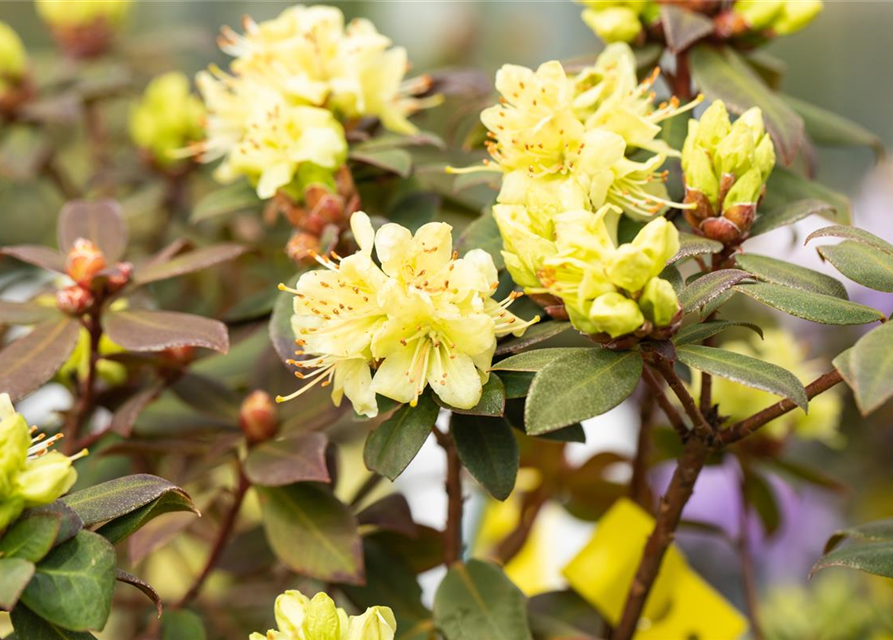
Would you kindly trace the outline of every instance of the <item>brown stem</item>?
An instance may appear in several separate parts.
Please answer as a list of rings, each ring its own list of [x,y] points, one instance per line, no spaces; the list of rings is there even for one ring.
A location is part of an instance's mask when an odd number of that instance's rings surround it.
[[[691,73],[688,54],[687,50],[676,54],[676,70],[673,79],[672,91],[682,102],[689,102],[692,98],[691,83]]]
[[[646,544],[642,558],[629,591],[621,620],[614,633],[613,640],[631,640],[636,631],[646,600],[657,576],[665,554],[675,537],[675,532],[680,522],[683,510],[692,494],[696,480],[711,452],[711,448],[699,438],[695,437],[690,439],[686,444],[666,493],[660,500],[655,527]]]
[[[102,336],[102,328],[98,317],[93,315],[87,315],[82,318],[82,322],[89,335],[89,349],[87,374],[80,386],[73,406],[67,415],[63,429],[65,440],[63,451],[69,455],[75,452],[80,433],[95,408],[95,387],[97,375],[97,363],[99,359],[99,343]]]
[[[746,477],[743,477],[741,483],[741,499],[740,530],[737,542],[737,549],[741,563],[743,588],[753,640],[763,640],[764,636],[760,625],[758,592],[754,570],[754,564],[750,549],[748,525],[748,507],[746,497]]]
[[[687,440],[691,434],[689,427],[685,424],[684,420],[675,407],[664,392],[661,384],[651,371],[647,367],[643,371],[643,379],[648,386],[656,401],[674,429],[683,441]]]
[[[528,539],[538,516],[550,497],[550,491],[542,485],[536,490],[525,495],[518,524],[516,528],[498,544],[493,554],[494,559],[498,560],[503,565],[507,564],[521,551]]]
[[[463,546],[462,525],[464,500],[461,479],[461,464],[455,443],[451,435],[443,432],[435,427],[433,431],[439,444],[445,451],[447,464],[446,489],[448,505],[446,529],[444,533],[444,564],[448,567],[461,559]]]
[[[724,429],[717,437],[717,445],[723,447],[737,442],[753,433],[766,424],[779,417],[797,408],[796,404],[788,399],[784,399],[751,416]],[[824,374],[806,387],[807,398],[811,399],[833,387],[844,380],[837,370],[833,370]]]
[[[651,451],[651,438],[656,400],[654,396],[647,393],[641,398],[640,413],[640,429],[638,435],[636,452],[632,466],[632,476],[630,482],[630,496],[635,502],[648,511],[652,512],[653,506],[647,480],[648,464]]]
[[[237,518],[247,491],[251,486],[240,465],[238,483],[233,498],[233,503],[222,521],[213,547],[203,569],[189,590],[173,608],[177,609],[184,607],[197,597],[204,584],[215,568],[227,546],[233,533]]]
[[[672,362],[658,355],[654,354],[649,360],[651,365],[661,374],[682,404],[685,411],[693,423],[695,433],[706,442],[711,442],[713,438],[713,430],[699,409],[683,382],[676,373]]]
[[[50,180],[66,200],[74,200],[80,198],[82,194],[80,189],[60,166],[56,157],[55,153],[51,153],[44,162],[41,168],[42,174]]]

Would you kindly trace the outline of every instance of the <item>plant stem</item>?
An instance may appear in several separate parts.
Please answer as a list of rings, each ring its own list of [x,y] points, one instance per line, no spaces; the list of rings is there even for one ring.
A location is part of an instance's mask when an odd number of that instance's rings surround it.
[[[646,600],[657,577],[665,554],[675,537],[675,532],[680,522],[683,510],[691,496],[697,479],[711,452],[711,448],[697,436],[687,442],[666,493],[660,500],[655,528],[647,541],[642,558],[629,591],[621,620],[614,633],[613,640],[631,640],[636,631]]]
[[[247,492],[251,485],[244,473],[240,463],[239,466],[239,479],[233,498],[233,503],[221,523],[214,545],[203,569],[189,590],[173,608],[178,609],[184,607],[197,597],[207,579],[214,570],[228,544],[233,533],[237,518]]]
[[[90,314],[83,317],[82,324],[87,329],[89,336],[88,372],[82,383],[73,406],[67,415],[63,429],[65,440],[62,451],[69,455],[75,452],[81,430],[94,410],[95,396],[95,386],[97,374],[97,364],[99,357],[99,343],[102,336],[102,328],[98,316]]]
[[[462,526],[464,499],[461,478],[461,463],[455,443],[451,435],[443,432],[435,427],[433,431],[439,444],[445,451],[447,464],[446,489],[448,501],[447,520],[444,536],[444,564],[448,567],[461,559],[463,543]]]
[[[705,442],[711,442],[714,436],[713,428],[708,423],[682,381],[675,371],[673,363],[654,353],[649,362],[661,374],[680,401],[693,424],[695,434]]]
[[[687,102],[692,99],[691,82],[691,75],[689,59],[687,51],[682,51],[676,55],[676,69],[673,78],[673,84],[672,89],[674,94],[683,102]]]
[[[664,392],[661,384],[651,371],[647,367],[643,371],[643,379],[653,395],[655,400],[683,442],[687,440],[691,434],[689,427],[685,424],[684,420],[675,407]]]
[[[788,399],[783,399],[775,404],[723,430],[717,437],[717,444],[722,447],[735,443],[753,433],[769,422],[797,408],[796,404]],[[807,398],[811,399],[833,387],[844,380],[836,369],[822,375],[806,387]]]
[[[647,393],[641,397],[640,414],[640,429],[638,435],[636,452],[632,466],[632,476],[630,482],[630,496],[635,502],[648,511],[652,512],[653,506],[647,480],[648,465],[651,448],[651,440],[654,412],[656,401],[654,396]]]
[[[499,543],[494,552],[493,557],[503,565],[507,564],[521,551],[528,539],[538,516],[550,497],[550,491],[542,485],[535,490],[525,495],[517,527]]]
[[[742,477],[741,486],[741,498],[740,529],[737,544],[737,548],[741,564],[743,589],[748,612],[753,640],[763,640],[764,636],[760,625],[758,592],[754,572],[754,565],[751,553],[748,526],[748,507],[746,497],[746,478]]]

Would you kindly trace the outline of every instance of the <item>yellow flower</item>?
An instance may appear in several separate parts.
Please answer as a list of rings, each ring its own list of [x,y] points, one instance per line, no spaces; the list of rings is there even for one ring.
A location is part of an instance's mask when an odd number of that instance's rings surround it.
[[[19,36],[7,23],[0,21],[0,95],[8,89],[19,83],[25,75],[27,64],[27,55],[23,44]]]
[[[142,97],[131,109],[129,127],[131,137],[137,146],[149,151],[156,162],[163,166],[171,165],[179,157],[176,153],[188,145],[201,139],[203,135],[202,123],[204,119],[205,112],[203,104],[190,90],[188,77],[179,72],[170,72],[154,78],[147,87]]]
[[[757,31],[771,30],[778,35],[787,35],[800,30],[808,25],[823,9],[823,0],[737,0],[733,8],[734,13],[743,19],[748,28]]]
[[[429,222],[414,234],[399,225],[389,223],[375,233],[366,214],[358,211],[351,217],[351,225],[361,251],[338,262],[319,256],[319,260],[328,270],[304,274],[290,291],[295,295],[294,329],[307,360],[291,362],[298,367],[317,369],[313,374],[297,376],[316,379],[281,402],[295,397],[317,383],[334,384],[333,399],[339,404],[342,394],[347,395],[357,412],[371,417],[377,414],[375,393],[413,405],[428,385],[447,403],[460,408],[472,408],[479,400],[488,374],[497,337],[513,333],[520,336],[530,323],[521,322],[506,309],[515,297],[514,293],[500,303],[491,298],[497,286],[497,272],[490,255],[475,249],[459,260],[453,252],[450,225]],[[372,260],[373,246],[381,267]],[[373,379],[370,367],[377,369]]]
[[[581,0],[581,4],[586,6],[582,14],[583,21],[606,43],[621,42],[625,43],[634,41],[643,29],[643,21],[649,25],[657,16],[657,3],[646,0]]]
[[[831,447],[842,447],[845,441],[844,436],[838,431],[843,405],[839,390],[833,389],[816,397],[810,401],[808,414],[801,409],[797,409],[767,424],[760,432],[774,438],[783,439],[792,434],[806,440],[818,440]],[[817,378],[825,370],[820,361],[810,360],[808,350],[793,334],[781,329],[765,329],[763,341],[756,337],[745,340],[736,340],[723,343],[723,348],[780,366],[792,372],[805,385]],[[713,378],[713,399],[719,406],[720,415],[728,416],[731,423],[753,414],[754,409],[771,405],[777,401],[777,397],[767,392],[743,386],[722,378]],[[695,371],[695,386],[699,388],[700,376]]]
[[[78,477],[72,466],[73,461],[87,454],[86,449],[76,456],[68,457],[49,449],[61,436],[47,438],[42,434],[31,437],[35,430],[29,428],[24,418],[15,411],[8,394],[2,393],[0,397],[0,532],[16,519],[24,509],[52,503],[71,488]]]
[[[269,630],[266,635],[252,632],[249,640],[393,640],[396,630],[396,621],[391,608],[378,606],[369,608],[360,616],[350,616],[342,609],[337,607],[332,599],[323,592],[317,593],[311,600],[297,590],[290,590],[279,596],[275,604],[275,616],[278,630]]]
[[[563,571],[572,588],[597,609],[609,624],[616,626],[621,619],[623,608],[646,542],[654,527],[654,519],[631,500],[622,498],[600,519],[594,535],[590,541]],[[717,640],[737,640],[747,629],[746,619],[695,572],[688,565],[680,550],[673,544],[666,554],[659,574],[646,603],[641,626],[635,636],[635,640],[682,640],[695,637]]]
[[[62,28],[86,26],[96,22],[102,22],[112,26],[118,25],[124,20],[132,5],[132,0],[35,0],[35,4],[38,14],[49,26]]]

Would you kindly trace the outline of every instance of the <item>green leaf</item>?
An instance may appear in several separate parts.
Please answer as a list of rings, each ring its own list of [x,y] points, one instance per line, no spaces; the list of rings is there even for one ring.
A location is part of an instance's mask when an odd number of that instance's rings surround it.
[[[838,530],[829,538],[825,545],[823,553],[828,553],[845,540],[849,539],[853,539],[857,542],[863,543],[868,542],[893,542],[893,518],[888,518]]]
[[[9,528],[0,540],[0,557],[9,558],[19,558],[33,562],[37,562],[44,558],[50,551],[60,531],[62,518],[59,514],[47,512],[39,513],[25,513]]]
[[[364,577],[361,541],[356,520],[351,511],[325,488],[314,483],[298,483],[284,488],[254,487],[260,499],[264,527],[269,543],[279,558],[291,569],[303,575],[323,581],[362,585]]]
[[[745,327],[752,330],[762,338],[763,334],[762,329],[758,326],[754,324],[740,321],[709,321],[711,322],[694,323],[683,328],[679,331],[674,339],[674,343],[678,346],[689,344],[698,344],[711,337],[725,330],[737,327]]]
[[[61,312],[54,306],[49,306],[35,302],[13,302],[0,300],[0,325],[28,325],[37,324],[51,320],[59,320]]]
[[[765,256],[750,253],[737,256],[736,261],[738,267],[750,273],[760,280],[776,284],[783,285],[847,300],[848,296],[844,285],[834,278],[807,268],[796,265],[789,262]]]
[[[779,157],[784,165],[790,165],[796,157],[804,140],[804,124],[802,119],[764,83],[739,54],[729,47],[718,48],[710,45],[698,45],[691,50],[690,57],[694,84],[712,100],[723,99],[731,112],[739,115],[750,108],[756,106],[761,108],[766,128],[773,140]]]
[[[511,426],[502,418],[489,418],[478,416],[464,416],[460,414],[452,414],[451,428],[461,462],[476,480],[497,500],[505,500],[511,493],[514,487],[520,461],[519,447]]]
[[[241,181],[234,184],[215,190],[201,198],[196,204],[190,217],[191,223],[197,223],[209,219],[251,210],[260,212],[265,205],[258,197],[254,188],[246,181]]]
[[[735,269],[724,269],[703,275],[687,285],[679,296],[679,301],[685,311],[690,312],[700,309],[740,282],[751,277],[746,271]]]
[[[373,166],[383,170],[389,173],[395,174],[403,178],[408,178],[412,172],[412,155],[407,151],[403,149],[392,148],[390,149],[370,150],[366,151],[362,150],[355,150],[349,153],[349,158],[354,161]]]
[[[9,344],[0,351],[0,389],[9,394],[13,401],[20,399],[38,388],[48,381],[68,359],[75,347],[79,338],[81,325],[75,318],[66,317],[58,321],[43,323],[21,338]]]
[[[531,384],[535,375],[533,372],[524,372],[502,371],[499,375],[504,384],[506,397],[506,400],[522,398],[527,396]]]
[[[826,206],[812,212],[817,213],[832,219],[841,224],[850,224],[852,215],[850,198],[819,183],[808,179],[784,167],[776,166],[768,180],[766,196],[760,205],[760,210],[771,211],[806,200],[818,201],[830,206],[834,213],[833,217]],[[758,216],[756,224],[759,233],[766,232],[760,225]]]
[[[525,408],[525,426],[530,435],[540,435],[604,413],[616,406],[634,392],[641,375],[643,363],[641,354],[635,351],[617,352],[598,348],[577,350],[557,359],[539,371],[533,381]]]
[[[683,232],[679,234],[680,247],[679,251],[667,263],[672,264],[694,256],[718,253],[723,250],[724,245],[720,242],[703,237],[688,233]]]
[[[157,614],[159,618],[163,615],[163,604],[159,595],[151,585],[134,575],[120,569],[116,569],[116,581],[131,585],[143,593],[156,607]]]
[[[110,613],[116,573],[116,554],[110,543],[105,538],[83,529],[75,537],[56,548],[38,565],[34,576],[22,595],[22,600],[32,611],[53,624],[75,631],[100,630],[104,627]]]
[[[449,571],[437,590],[434,603],[434,618],[437,626],[448,640],[532,640],[527,617],[526,599],[520,590],[507,578],[502,569],[490,563],[478,560],[471,560],[465,564],[457,563]]]
[[[166,613],[162,621],[161,640],[206,640],[207,637],[203,621],[199,615],[189,610],[177,610]]]
[[[168,493],[176,493],[189,501],[188,495],[180,488],[164,479],[146,474],[138,474],[124,477],[96,485],[69,495],[63,499],[64,503],[75,511],[81,518],[85,526],[89,526],[121,517],[157,500]],[[196,510],[190,499],[191,510]]]
[[[221,263],[235,259],[247,251],[248,247],[236,244],[220,244],[194,250],[171,259],[150,264],[134,272],[134,284],[142,285],[175,277],[202,270]]]
[[[825,146],[862,146],[872,148],[878,158],[884,157],[884,145],[879,137],[861,125],[837,114],[815,105],[784,94],[783,100],[800,115],[804,122],[806,130],[809,136],[815,143]]]
[[[58,245],[63,254],[67,254],[77,239],[85,239],[94,243],[103,253],[107,261],[111,264],[121,259],[127,246],[128,238],[127,226],[120,206],[116,201],[107,199],[92,202],[83,200],[71,201],[64,205],[59,214],[57,226],[57,235]]]
[[[111,311],[106,314],[105,328],[109,337],[123,348],[132,351],[161,351],[175,347],[191,346],[202,347],[225,353],[229,350],[229,339],[227,327],[219,321],[196,315],[174,312],[134,309]]]
[[[850,240],[838,244],[819,247],[818,251],[820,255],[850,280],[875,290],[889,293],[893,291],[893,255],[879,250],[868,245]]]
[[[463,255],[472,249],[479,248],[490,254],[497,269],[502,270],[505,266],[501,252],[503,247],[502,240],[497,224],[490,210],[467,226],[456,243],[457,250]]]
[[[662,279],[667,280],[672,286],[677,296],[681,293],[684,288],[685,284],[682,274],[677,267],[669,263],[658,276]]]
[[[364,451],[364,460],[367,468],[393,480],[401,474],[418,452],[430,434],[439,413],[439,406],[426,395],[422,395],[416,407],[405,405],[368,436]]]
[[[432,222],[440,211],[442,201],[441,197],[433,193],[419,192],[412,192],[402,198],[392,206],[387,217],[390,222],[396,223],[407,228],[413,233],[426,223]]]
[[[302,433],[298,432],[285,435],[259,444],[250,450],[245,460],[244,466],[246,475],[253,484],[265,486],[282,486],[298,482],[311,481],[327,483],[330,479],[325,456],[328,439],[324,433]]]
[[[56,546],[74,537],[84,526],[80,516],[60,499],[48,505],[27,509],[23,513],[21,518],[26,518],[33,514],[51,514],[60,519],[60,528],[52,546]]]
[[[882,313],[870,307],[835,297],[770,283],[736,285],[734,289],[762,303],[796,317],[818,323],[833,325],[854,325],[871,323],[886,318]]]
[[[557,359],[568,355],[591,351],[591,348],[560,347],[560,348],[539,349],[525,352],[505,359],[492,365],[491,370],[496,371],[531,372],[537,372]]]
[[[699,40],[711,35],[714,30],[713,21],[704,15],[675,5],[660,5],[661,19],[668,48],[672,53],[678,53],[683,51]]]
[[[516,353],[533,345],[545,341],[563,333],[573,327],[569,322],[551,321],[545,321],[533,325],[526,330],[523,336],[512,338],[497,345],[494,355],[499,356],[511,353]]]
[[[893,542],[879,542],[881,543],[860,544],[852,545],[837,549],[823,556],[811,569],[810,576],[824,569],[831,567],[841,567],[859,570],[870,574],[893,578]]]
[[[764,531],[767,536],[771,536],[778,531],[781,521],[781,513],[775,493],[768,481],[761,475],[750,470],[745,470],[744,498],[749,505],[753,507],[762,522]]]
[[[11,614],[11,620],[16,633],[16,638],[23,640],[96,640],[95,636],[89,632],[71,631],[57,626],[39,616],[24,606],[19,605]]]
[[[893,255],[893,245],[879,237],[863,229],[855,227],[843,225],[835,225],[816,230],[805,239],[804,244],[808,244],[812,240],[819,237],[832,237],[841,238],[858,242],[874,248],[882,252]]]
[[[822,200],[808,198],[783,203],[774,208],[762,207],[754,223],[751,228],[749,236],[752,237],[767,233],[781,227],[790,225],[809,216],[818,214],[827,217],[834,217],[836,209]]]
[[[8,611],[13,609],[35,573],[35,566],[33,562],[22,558],[12,558],[0,557],[0,609]]]
[[[680,361],[694,369],[734,381],[741,384],[788,398],[804,410],[808,409],[808,401],[804,387],[794,374],[776,365],[758,359],[722,349],[697,345],[685,345],[677,347],[677,356]]]
[[[506,398],[505,392],[505,388],[500,378],[494,374],[491,374],[486,384],[483,385],[481,398],[477,405],[469,409],[459,409],[444,403],[435,393],[433,398],[439,406],[452,412],[460,414],[498,417],[504,414]]]
[[[878,409],[893,397],[893,323],[888,322],[864,335],[852,348],[838,356],[833,363],[853,391],[857,406],[863,415],[867,415]]]
[[[295,341],[296,337],[290,320],[294,314],[294,297],[286,292],[280,292],[275,300],[268,328],[270,339],[282,363],[295,357],[296,346]],[[286,283],[292,289],[306,270],[302,270]]]
[[[167,491],[153,501],[127,514],[117,518],[99,528],[96,532],[115,544],[128,537],[140,529],[152,520],[161,515],[174,512],[192,512],[198,514],[198,510],[188,495],[181,490]]]

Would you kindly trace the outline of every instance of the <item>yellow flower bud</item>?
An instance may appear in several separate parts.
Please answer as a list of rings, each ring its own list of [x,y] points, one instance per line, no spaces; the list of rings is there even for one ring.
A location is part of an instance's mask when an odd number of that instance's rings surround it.
[[[701,192],[712,204],[717,201],[719,193],[719,181],[714,170],[713,164],[709,154],[706,150],[699,148],[694,148],[683,155],[683,162],[685,182],[688,188]]]
[[[678,312],[679,307],[677,295],[672,285],[668,281],[655,277],[648,281],[639,300],[640,307],[645,317],[657,327],[663,327],[669,325]]]
[[[343,611],[339,611],[334,602],[326,593],[320,592],[311,599],[305,610],[305,616],[303,622],[303,637],[318,640],[341,640],[342,634],[341,626]]]
[[[270,631],[265,635],[257,633],[252,633],[249,640],[265,640],[269,638],[280,638],[284,640],[393,640],[396,632],[396,621],[393,613],[389,607],[372,607],[360,616],[349,616],[343,609],[336,607],[335,603],[327,594],[320,592],[310,599],[298,591],[288,591],[277,598],[275,606],[275,618],[279,629]]]
[[[15,85],[22,79],[26,71],[27,57],[23,43],[17,33],[5,22],[0,21],[0,90],[4,89],[6,84]]]
[[[779,35],[788,35],[802,29],[812,22],[815,18],[823,9],[823,4],[822,0],[788,0],[783,3],[783,8],[776,20],[771,25],[774,32]]]
[[[737,0],[734,5],[734,12],[738,15],[742,17],[749,28],[756,31],[760,31],[765,29],[772,25],[774,20],[780,15],[786,2],[785,0]]]
[[[648,256],[651,261],[651,275],[654,276],[660,273],[665,268],[668,261],[679,251],[680,245],[678,230],[671,222],[661,217],[649,222],[637,235],[632,244]]]
[[[506,265],[516,284],[527,289],[540,287],[540,282],[537,275],[548,258],[555,254],[556,248],[553,242],[535,233],[533,224],[527,208],[519,205],[498,205],[493,206],[492,211],[503,240],[503,255]]]
[[[54,28],[66,28],[87,26],[97,22],[102,22],[111,26],[119,25],[124,19],[131,8],[132,0],[35,0],[35,6],[40,17],[49,25]]]
[[[609,278],[614,285],[629,292],[638,292],[652,276],[651,272],[653,263],[650,257],[633,244],[624,244],[616,250],[606,270]]]
[[[708,107],[698,121],[690,121],[689,138],[694,133],[694,144],[705,149],[712,150],[731,132],[731,123],[724,101],[716,100]]]
[[[29,462],[25,469],[16,476],[14,492],[24,500],[24,506],[28,508],[52,503],[71,488],[77,480],[77,474],[73,467],[69,458],[60,453],[53,451]]]
[[[760,172],[758,168],[754,167],[748,171],[736,181],[727,194],[723,204],[723,209],[726,210],[737,204],[752,204],[758,201],[764,183]]]
[[[628,6],[607,6],[603,8],[589,8],[584,10],[582,14],[583,21],[592,29],[594,33],[606,43],[621,42],[633,42],[642,30],[642,24],[636,11]],[[590,3],[596,5],[609,3]]]
[[[362,615],[351,617],[349,621],[349,627],[345,640],[394,640],[397,626],[395,617],[391,609],[387,607],[376,606],[368,609]]]
[[[25,465],[28,449],[31,444],[31,439],[27,423],[23,417],[17,413],[4,417],[0,423],[0,478],[10,479]],[[0,402],[9,402],[9,395],[0,393]],[[0,487],[4,483],[0,482]]]
[[[637,302],[618,293],[614,292],[601,295],[593,301],[588,314],[590,319],[597,329],[594,333],[605,332],[613,338],[633,332],[644,323],[644,317]]]
[[[136,145],[148,151],[156,163],[164,167],[171,165],[178,159],[177,152],[181,152],[191,143],[200,140],[203,135],[202,123],[205,113],[203,104],[198,97],[190,92],[189,80],[183,73],[171,72],[154,78],[149,84],[140,100],[133,106],[130,116],[129,128],[131,137]]]
[[[714,165],[719,175],[725,175],[740,176],[751,168],[755,145],[752,133],[747,123],[740,119],[735,122],[730,133],[716,147],[714,159]]]
[[[764,182],[768,179],[776,163],[776,157],[774,149],[774,145],[769,135],[765,134],[756,146],[754,153],[754,166],[759,169]]]

